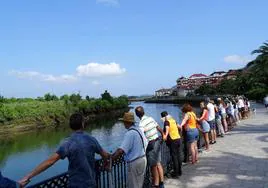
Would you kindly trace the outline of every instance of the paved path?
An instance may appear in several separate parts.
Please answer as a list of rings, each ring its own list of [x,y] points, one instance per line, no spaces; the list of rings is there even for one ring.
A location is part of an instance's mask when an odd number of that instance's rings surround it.
[[[178,179],[167,179],[165,183],[165,188],[179,188],[177,187],[186,188],[230,188],[268,188],[268,111],[261,107],[259,107],[256,114],[249,119],[244,121],[223,138],[218,138],[217,144],[213,145],[211,152],[207,153],[203,152],[200,156],[200,162],[196,165],[187,165],[183,167],[183,175]]]

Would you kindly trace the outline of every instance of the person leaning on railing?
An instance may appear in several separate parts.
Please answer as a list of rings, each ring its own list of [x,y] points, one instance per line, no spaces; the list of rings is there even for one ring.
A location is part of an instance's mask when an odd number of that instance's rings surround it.
[[[147,148],[146,151],[147,162],[150,167],[152,175],[152,181],[153,187],[165,188],[164,187],[164,175],[163,168],[161,164],[161,144],[162,140],[158,134],[158,131],[163,137],[163,131],[158,124],[153,118],[146,115],[145,114],[144,109],[142,106],[138,106],[135,110],[136,115],[140,120],[139,124],[139,128],[143,131],[149,143]]]
[[[173,171],[171,174],[171,175],[173,178],[177,178],[182,175],[182,171],[181,166],[182,166],[181,155],[181,137],[179,131],[180,128],[177,123],[172,116],[168,115],[169,114],[165,111],[164,110],[161,114],[161,119],[164,123],[164,134],[163,138],[166,142],[166,143],[170,150],[170,154],[172,159],[173,165]]]
[[[180,126],[185,128],[186,133],[187,143],[188,143],[190,148],[191,154],[192,164],[195,164],[198,160],[198,152],[197,141],[199,137],[199,133],[198,129],[197,118],[195,114],[191,105],[189,104],[184,104],[181,110],[184,114],[184,117]]]
[[[112,156],[112,160],[115,160],[124,154],[125,154],[125,159],[127,163],[128,170],[127,175],[128,184],[127,188],[141,188],[143,187],[144,177],[146,170],[147,160],[145,154],[146,149],[148,144],[145,136],[143,132],[136,126],[135,125],[134,115],[132,112],[129,112],[125,113],[123,118],[119,120],[123,121],[124,125],[127,130],[124,137],[123,141],[121,145],[115,152]]]
[[[207,107],[208,113],[208,117],[207,122],[209,123],[210,127],[211,140],[210,144],[215,144],[216,142],[217,133],[216,130],[215,112],[215,108],[212,102],[213,102],[208,96],[205,100],[205,103]]]
[[[199,118],[198,119],[199,122],[201,126],[201,128],[205,142],[205,147],[207,151],[208,151],[210,147],[209,142],[209,138],[210,126],[207,121],[208,119],[208,111],[207,107],[203,101],[200,104],[201,113],[201,117]]]
[[[90,187],[93,188],[97,187],[96,182],[95,173],[95,153],[101,155],[103,159],[107,159],[111,156],[105,151],[104,151],[98,142],[95,138],[83,132],[84,124],[84,119],[82,115],[78,113],[76,113],[70,116],[70,127],[73,131],[70,137],[65,140],[60,146],[56,152],[46,160],[36,167],[33,171],[23,178],[20,182],[23,186],[30,182],[30,179],[44,171],[50,167],[60,159],[68,158],[69,162],[68,172],[69,178],[67,187],[73,187],[86,188]]]

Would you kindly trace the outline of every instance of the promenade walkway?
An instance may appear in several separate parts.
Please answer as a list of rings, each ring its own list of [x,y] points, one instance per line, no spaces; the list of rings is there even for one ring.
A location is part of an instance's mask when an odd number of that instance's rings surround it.
[[[185,165],[183,168],[183,175],[178,179],[167,179],[165,183],[166,188],[212,188],[268,188],[268,111],[259,105],[256,115],[252,114],[251,118],[243,121],[228,134],[223,138],[217,138],[217,144],[213,145],[211,151],[207,153],[203,151],[200,155],[199,163],[195,165]]]

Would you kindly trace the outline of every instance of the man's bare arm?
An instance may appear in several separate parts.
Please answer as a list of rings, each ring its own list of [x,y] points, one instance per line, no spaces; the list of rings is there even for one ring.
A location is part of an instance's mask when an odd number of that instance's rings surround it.
[[[30,179],[46,170],[50,167],[60,159],[60,155],[56,153],[55,153],[52,155],[46,160],[41,163],[30,173],[21,180],[18,182],[23,185],[28,184],[26,183],[30,181]]]
[[[161,135],[163,138],[164,134],[163,130],[159,125],[156,127],[158,131]]]
[[[169,134],[169,126],[167,126],[165,127],[166,131],[163,136],[163,140],[165,140],[166,141]]]
[[[100,153],[101,157],[104,159],[109,159],[111,155],[111,154],[107,152],[104,150],[103,149]]]

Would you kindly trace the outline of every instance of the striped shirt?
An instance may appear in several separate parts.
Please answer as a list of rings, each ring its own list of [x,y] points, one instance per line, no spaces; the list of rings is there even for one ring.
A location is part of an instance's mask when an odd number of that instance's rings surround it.
[[[152,117],[150,117],[144,115],[141,119],[139,125],[140,128],[143,132],[144,130],[144,133],[148,141],[150,141],[154,140],[158,138],[158,132],[156,126],[157,128],[158,124]]]

